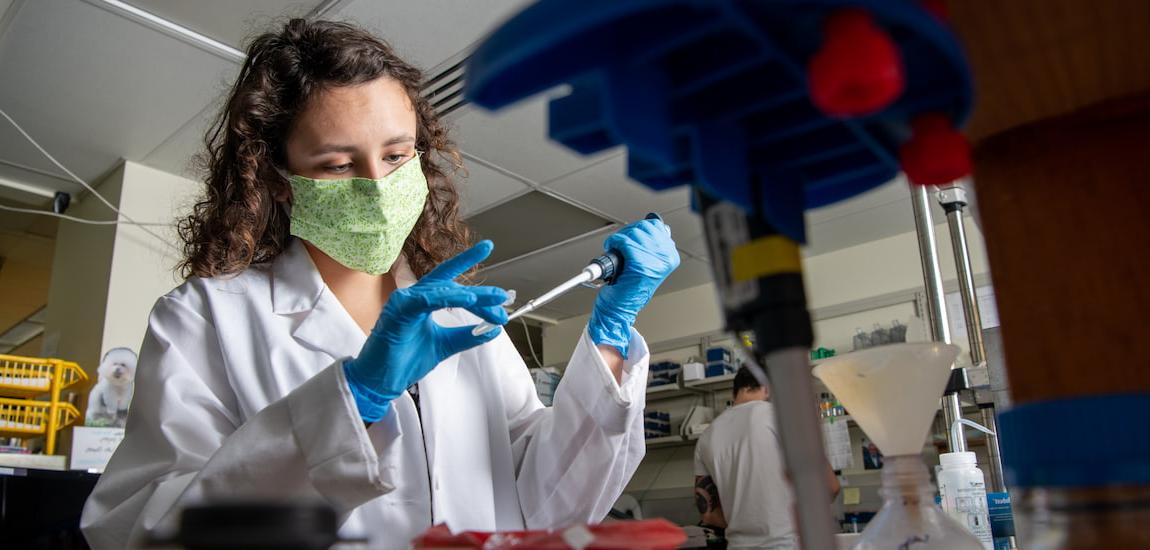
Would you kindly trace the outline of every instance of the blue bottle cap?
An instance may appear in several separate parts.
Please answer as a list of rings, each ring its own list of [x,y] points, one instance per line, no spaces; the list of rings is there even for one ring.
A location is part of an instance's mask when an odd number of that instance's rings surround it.
[[[1150,484],[1150,424],[1142,420],[1150,408],[1150,392],[1073,398],[1024,404],[999,414],[1000,447],[1007,484],[1016,487],[1085,487],[1124,484]]]

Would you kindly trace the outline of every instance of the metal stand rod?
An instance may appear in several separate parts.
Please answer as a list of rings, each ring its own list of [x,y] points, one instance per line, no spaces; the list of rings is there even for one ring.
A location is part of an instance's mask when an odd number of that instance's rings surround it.
[[[927,298],[927,314],[932,340],[947,343],[951,343],[951,338],[942,279],[939,262],[931,209],[930,187],[911,184],[911,190],[917,236]],[[960,427],[957,440],[952,434],[950,427],[956,419],[962,418],[961,406],[956,392],[943,396],[942,407],[947,426],[948,439],[951,452],[966,451],[964,432]]]
[[[938,252],[932,216],[930,193],[933,187],[915,185],[911,184],[911,189],[916,229],[927,300],[927,314],[932,340],[951,344],[951,339],[942,278],[939,265]]]
[[[834,533],[838,532],[833,520],[831,496],[824,464],[826,460],[814,397],[813,377],[810,372],[809,350],[801,348],[784,348],[766,355],[766,369],[772,386],[787,390],[772,392],[771,400],[776,408],[782,448],[796,497],[795,502],[801,548],[815,550],[836,548]]]
[[[983,342],[982,325],[965,229],[963,212],[967,203],[964,188],[957,182],[954,186],[940,192],[939,200],[945,210],[958,277],[972,365],[979,366],[985,362],[985,347]]]
[[[989,484],[992,492],[1004,492],[1006,488],[1000,454],[998,438],[986,433],[987,448],[989,457],[990,482]],[[981,409],[982,418],[981,422],[985,427],[997,433],[997,429],[995,412],[992,406]]]

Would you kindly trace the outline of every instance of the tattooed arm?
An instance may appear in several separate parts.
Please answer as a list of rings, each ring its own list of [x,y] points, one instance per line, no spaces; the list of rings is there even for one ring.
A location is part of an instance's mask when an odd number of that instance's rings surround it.
[[[717,488],[711,476],[695,476],[695,499],[703,524],[726,529],[727,525],[722,509]]]

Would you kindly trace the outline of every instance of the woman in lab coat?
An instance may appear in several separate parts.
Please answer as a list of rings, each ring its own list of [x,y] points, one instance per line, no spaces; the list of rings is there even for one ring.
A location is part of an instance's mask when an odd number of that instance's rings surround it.
[[[470,328],[481,320],[505,324],[504,290],[456,282],[492,251],[489,241],[467,248],[468,233],[458,217],[458,197],[449,175],[460,157],[428,102],[419,95],[422,76],[378,39],[348,24],[296,20],[254,41],[227,104],[207,138],[207,194],[182,225],[187,281],[155,303],[143,343],[125,437],[84,509],[82,528],[95,549],[137,546],[147,533],[171,528],[183,505],[230,498],[326,502],[344,519],[342,533],[371,536],[373,547],[402,547],[434,522],[472,531],[544,528],[603,519],[644,455],[642,415],[649,352],[631,325],[655,288],[680,262],[667,228],[657,219],[625,226],[604,244],[623,254],[625,267],[616,284],[603,288],[550,407],[543,407],[521,357],[500,330],[473,337]]]

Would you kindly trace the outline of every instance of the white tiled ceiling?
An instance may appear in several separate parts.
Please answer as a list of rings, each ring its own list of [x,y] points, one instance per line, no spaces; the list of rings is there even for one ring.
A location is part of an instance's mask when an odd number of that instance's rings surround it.
[[[496,25],[529,4],[532,0],[485,0],[478,2],[459,0],[432,0],[402,1],[354,0],[344,5],[338,14],[369,28],[387,40],[403,58],[425,69],[432,69],[477,42]]]
[[[603,241],[610,232],[605,230],[555,249],[536,254],[520,260],[487,270],[480,273],[487,283],[517,290],[520,302],[524,302],[541,294],[557,284],[575,275],[586,265],[589,260],[601,254]],[[578,301],[577,295],[593,292],[578,289],[569,295],[573,298],[560,300],[549,305],[541,314],[545,316],[560,318],[586,313],[588,309],[581,309],[570,301]]]
[[[469,216],[488,208],[531,191],[531,187],[521,182],[478,162],[464,160],[466,174],[459,177],[456,181],[463,199],[462,211],[465,216]]]
[[[130,4],[238,49],[242,49],[243,41],[254,35],[271,29],[271,23],[287,17],[302,16],[318,4],[317,0],[127,0]]]
[[[581,202],[593,205],[618,219],[627,221],[641,219],[649,212],[665,213],[689,205],[689,190],[686,186],[666,191],[653,191],[628,178],[626,172],[626,155],[624,151],[619,151],[600,161],[551,181],[544,187]]]
[[[457,128],[455,139],[460,146],[469,152],[504,167],[536,183],[542,184],[577,170],[594,161],[615,153],[608,151],[586,157],[566,149],[551,141],[547,133],[547,109],[548,97],[541,96],[503,110],[495,114],[473,107],[456,119]]]
[[[688,206],[685,206],[676,210],[663,214],[664,221],[671,227],[673,238],[680,249],[700,258],[706,258],[708,254],[701,217]]]
[[[219,74],[233,69],[230,63],[93,5],[75,0],[43,0],[23,3],[4,36],[0,38],[0,71],[6,83],[0,87],[0,105],[79,177],[91,181],[109,170],[120,158],[140,159],[197,113],[214,91]],[[0,158],[60,173],[37,153],[30,152],[25,142],[6,124],[0,135]],[[79,186],[62,184],[62,190],[77,191]]]
[[[175,173],[191,176],[189,161],[202,146],[202,137],[239,66],[93,3],[101,0],[25,0],[9,11],[9,26],[0,28],[0,104],[66,165],[89,181],[107,172],[123,157]],[[469,176],[460,181],[464,215],[474,215],[539,187],[618,221],[635,220],[652,210],[664,214],[684,255],[683,265],[663,286],[663,293],[709,281],[705,242],[697,216],[689,211],[686,188],[655,194],[625,178],[625,154],[620,148],[584,158],[547,139],[547,96],[542,96],[494,114],[472,106],[453,113],[454,137],[466,154]],[[272,28],[287,16],[300,15],[322,5],[335,7],[327,18],[352,20],[377,31],[409,60],[431,72],[458,58],[494,26],[530,0],[424,0],[416,1],[344,0],[333,4],[316,0],[126,0],[133,5],[238,48],[252,32]],[[806,254],[821,253],[914,229],[907,190],[902,182],[894,182],[844,203],[808,213],[810,241]],[[601,250],[604,231],[558,248],[511,262],[485,273],[490,282],[518,289],[524,301],[572,275]],[[0,121],[0,177],[49,189],[77,191],[71,183],[6,124]],[[588,313],[595,294],[591,290],[580,290],[551,304],[542,314],[558,318]],[[32,200],[29,195],[0,188],[0,199]],[[0,0],[0,14],[12,2]],[[46,201],[38,198],[31,202],[42,207]]]
[[[194,163],[194,158],[203,148],[205,134],[216,116],[224,100],[224,96],[218,95],[196,115],[139,160],[143,164],[174,174],[180,175],[191,179],[197,179],[198,171]],[[220,94],[224,91],[226,85],[220,84]],[[237,74],[239,69],[237,65],[233,72]]]

